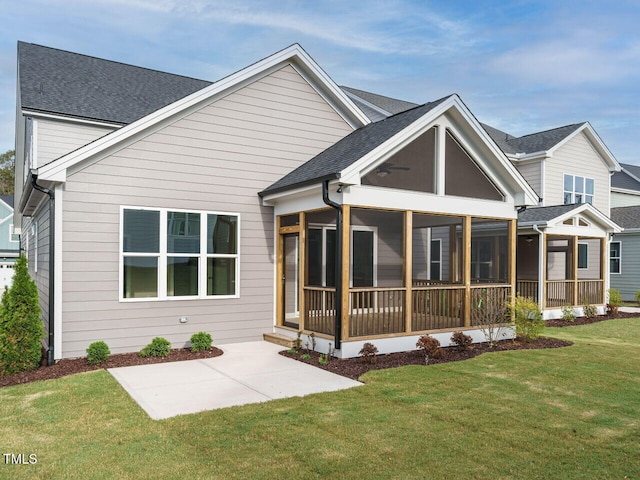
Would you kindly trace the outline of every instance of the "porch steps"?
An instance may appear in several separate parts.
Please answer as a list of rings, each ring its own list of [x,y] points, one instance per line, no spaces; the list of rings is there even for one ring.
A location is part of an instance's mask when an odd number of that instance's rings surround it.
[[[294,348],[296,340],[295,339],[280,333],[263,333],[263,339],[268,342],[290,348]]]

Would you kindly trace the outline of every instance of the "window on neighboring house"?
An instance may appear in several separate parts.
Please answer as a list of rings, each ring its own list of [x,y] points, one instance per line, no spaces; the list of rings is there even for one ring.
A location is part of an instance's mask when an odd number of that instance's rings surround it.
[[[442,261],[441,249],[442,241],[441,239],[432,239],[430,243],[431,250],[430,251],[430,280],[442,280],[441,274],[442,275],[441,269]]]
[[[617,241],[618,242],[610,242],[610,273],[615,274],[621,274],[621,242]]]
[[[10,225],[9,241],[14,243],[19,242],[20,239],[18,234],[15,233],[15,229],[13,224]]]
[[[588,243],[578,243],[578,269],[588,269]]]
[[[593,204],[594,192],[594,180],[590,178],[565,174],[564,177],[564,204],[585,203]]]
[[[238,250],[239,218],[236,214],[139,208],[132,207],[122,209],[122,280],[121,290],[123,299],[157,299],[180,298],[226,297],[238,296],[239,256]]]

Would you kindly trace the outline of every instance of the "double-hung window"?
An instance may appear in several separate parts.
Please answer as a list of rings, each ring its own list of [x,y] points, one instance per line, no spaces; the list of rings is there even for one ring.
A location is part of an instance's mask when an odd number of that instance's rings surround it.
[[[564,204],[585,203],[593,204],[594,194],[594,179],[566,174],[564,176]]]
[[[238,297],[239,257],[239,218],[238,214],[131,207],[122,207],[121,219],[121,299],[151,299],[155,300],[219,297]]]
[[[617,241],[618,242],[610,242],[610,274],[621,274],[621,242]]]

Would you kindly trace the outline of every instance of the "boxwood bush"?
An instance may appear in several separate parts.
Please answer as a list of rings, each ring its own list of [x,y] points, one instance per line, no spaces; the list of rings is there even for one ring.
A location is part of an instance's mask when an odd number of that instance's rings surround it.
[[[87,353],[87,359],[88,363],[93,365],[102,363],[108,360],[111,352],[107,344],[103,341],[98,341],[90,344],[86,351]]]
[[[155,337],[150,344],[149,344],[142,349],[139,354],[143,357],[155,356],[156,357],[164,357],[169,355],[171,349],[171,345],[169,341],[161,337]]]
[[[199,332],[192,335],[190,339],[191,347],[191,352],[198,352],[210,350],[212,345],[212,337],[209,333],[205,332]]]

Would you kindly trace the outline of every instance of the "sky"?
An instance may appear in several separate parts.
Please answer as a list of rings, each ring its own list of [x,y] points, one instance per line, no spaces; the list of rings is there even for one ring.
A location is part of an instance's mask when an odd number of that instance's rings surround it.
[[[0,30],[0,153],[14,148],[14,137],[17,41],[24,41],[210,81],[221,78],[294,43],[299,43],[337,84],[423,104],[456,92],[480,121],[517,136],[588,120],[618,161],[640,165],[640,151],[635,144],[640,134],[640,1],[544,0],[497,1],[493,0],[443,1],[419,0],[318,0],[314,1],[270,0],[0,0],[3,24]]]

